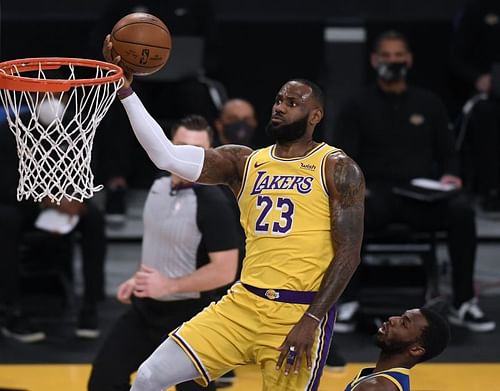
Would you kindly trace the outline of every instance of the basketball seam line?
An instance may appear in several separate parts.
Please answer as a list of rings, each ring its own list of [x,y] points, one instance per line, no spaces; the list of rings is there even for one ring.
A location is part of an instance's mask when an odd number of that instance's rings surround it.
[[[121,27],[120,27],[116,30],[112,31],[112,34],[115,34],[116,32],[121,30],[126,27],[138,24],[147,24],[152,25],[158,27],[169,34],[170,36],[170,31],[160,25],[154,23],[142,21],[138,22],[134,22],[128,23],[125,25]]]
[[[154,48],[166,49],[170,50],[172,48],[170,47],[166,47],[154,45],[148,43],[130,42],[132,41],[121,40],[114,37],[113,39],[117,42],[138,45],[146,46]],[[116,49],[115,50],[116,52]]]

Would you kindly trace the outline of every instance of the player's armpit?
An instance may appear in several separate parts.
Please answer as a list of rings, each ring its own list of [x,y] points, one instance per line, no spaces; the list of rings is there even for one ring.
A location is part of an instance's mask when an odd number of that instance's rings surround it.
[[[253,150],[245,146],[237,145],[226,145],[211,149],[205,151],[204,163],[201,174],[197,182],[208,184],[228,184],[236,193],[240,187],[246,160]]]

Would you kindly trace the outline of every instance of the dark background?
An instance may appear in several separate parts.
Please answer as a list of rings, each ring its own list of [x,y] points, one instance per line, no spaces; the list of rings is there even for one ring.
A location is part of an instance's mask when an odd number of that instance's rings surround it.
[[[223,82],[230,96],[239,96],[249,99],[256,107],[261,124],[266,123],[275,93],[286,80],[293,77],[303,77],[317,81],[327,92],[329,114],[318,133],[318,138],[329,140],[336,110],[345,98],[354,93],[372,76],[367,61],[368,50],[375,35],[388,29],[398,29],[409,38],[415,57],[415,64],[409,79],[419,85],[433,90],[443,98],[453,119],[464,99],[449,72],[448,49],[453,20],[464,0],[349,0],[255,0],[251,1],[213,0],[218,28],[218,48],[219,66],[210,76]],[[50,0],[1,0],[0,60],[37,56],[92,57],[88,52],[89,34],[107,4],[107,0],[66,1]],[[367,38],[361,42],[325,42],[324,32],[327,27],[353,27],[363,29]],[[265,143],[263,138],[257,141]]]

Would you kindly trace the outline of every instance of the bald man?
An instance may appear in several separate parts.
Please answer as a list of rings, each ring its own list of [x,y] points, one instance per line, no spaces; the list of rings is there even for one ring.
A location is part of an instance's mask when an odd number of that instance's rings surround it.
[[[218,118],[216,119],[214,124],[217,131],[220,143],[224,145],[229,144],[240,144],[248,146],[251,146],[253,135],[257,125],[257,121],[254,108],[251,103],[243,99],[235,98],[227,101],[221,110]]]

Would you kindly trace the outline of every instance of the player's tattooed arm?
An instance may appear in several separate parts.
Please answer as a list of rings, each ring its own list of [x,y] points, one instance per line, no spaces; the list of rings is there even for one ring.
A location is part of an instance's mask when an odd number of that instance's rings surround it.
[[[209,149],[205,151],[205,155],[204,162],[201,174],[197,182],[208,184],[228,184],[233,190],[236,194],[240,187],[246,160],[253,150],[245,146],[237,145],[226,145],[213,149]]]
[[[331,220],[331,234],[335,255],[326,271],[315,299],[307,311],[319,319],[323,318],[333,304],[337,302],[359,264],[363,233],[365,185],[363,173],[357,164],[345,154],[340,152],[331,155],[327,163],[327,183],[329,191]]]

